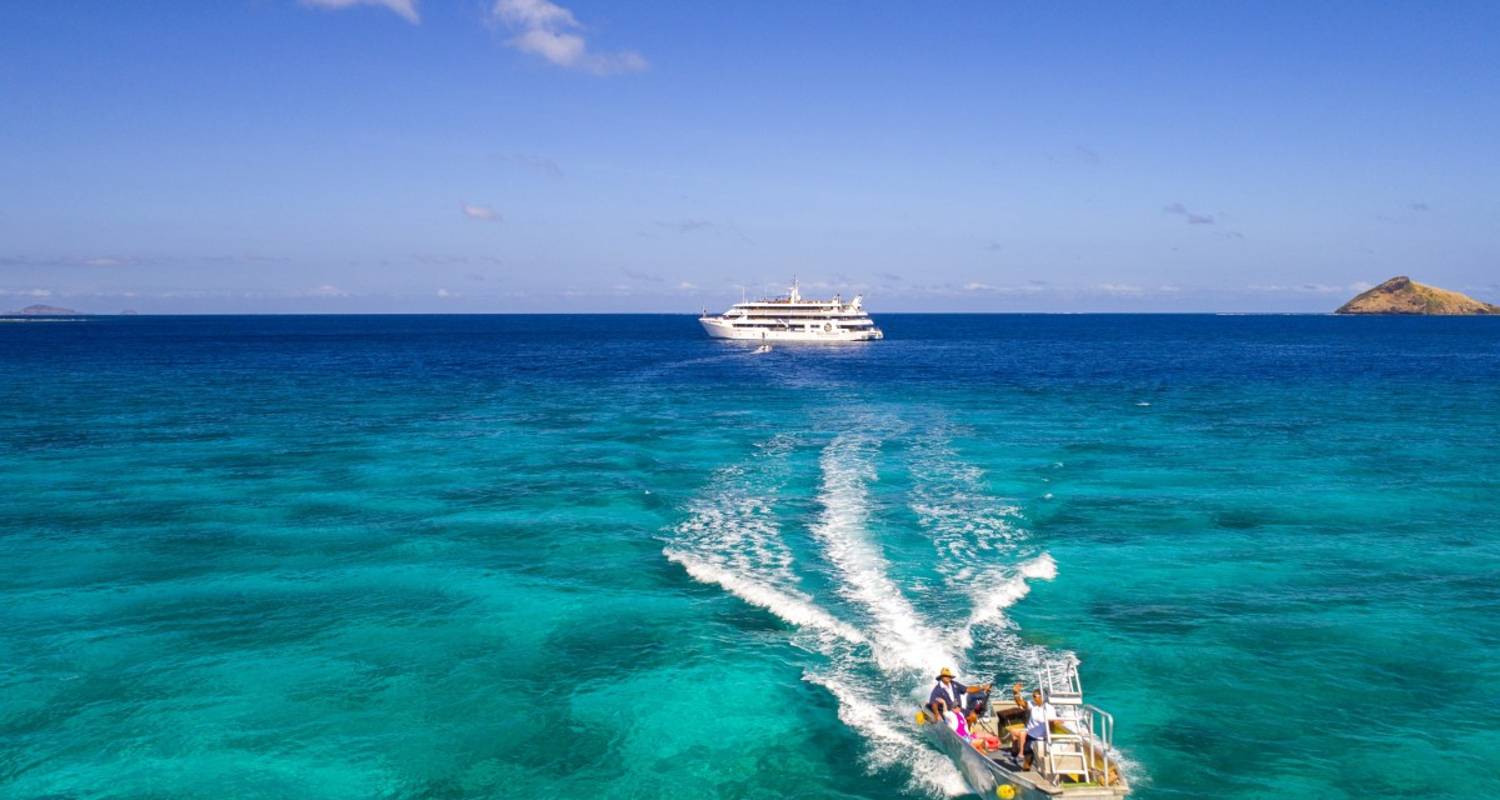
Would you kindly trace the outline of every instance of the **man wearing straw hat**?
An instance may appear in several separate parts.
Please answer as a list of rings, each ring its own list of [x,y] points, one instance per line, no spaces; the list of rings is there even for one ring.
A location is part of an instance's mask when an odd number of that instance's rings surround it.
[[[966,686],[956,681],[954,673],[948,668],[943,667],[936,679],[936,684],[929,696],[928,707],[933,709],[937,701],[942,700],[947,707],[959,711],[971,711],[982,714],[982,698],[974,698],[975,708],[967,708],[970,704],[965,700],[967,695],[989,692],[990,684],[979,686]]]

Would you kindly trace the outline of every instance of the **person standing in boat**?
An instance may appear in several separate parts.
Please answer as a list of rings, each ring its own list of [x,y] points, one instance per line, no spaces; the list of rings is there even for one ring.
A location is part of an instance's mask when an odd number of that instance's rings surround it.
[[[967,686],[956,681],[954,673],[950,669],[945,667],[940,672],[936,679],[936,684],[929,696],[928,706],[935,708],[937,701],[942,700],[946,707],[960,712],[971,711],[982,715],[984,701],[990,688],[990,683],[979,686]],[[968,695],[981,695],[970,699]]]
[[[1046,701],[1040,688],[1033,691],[1029,702],[1022,695],[1023,685],[1017,682],[1013,687],[1013,700],[1016,706],[1026,710],[1027,714],[1025,728],[1016,736],[1017,742],[1016,758],[1022,762],[1022,769],[1030,769],[1038,747],[1048,739],[1049,721],[1055,717],[1054,707]]]

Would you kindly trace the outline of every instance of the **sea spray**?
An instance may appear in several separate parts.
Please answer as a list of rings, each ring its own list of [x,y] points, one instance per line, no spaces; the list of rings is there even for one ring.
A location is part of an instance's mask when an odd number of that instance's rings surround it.
[[[914,728],[908,726],[898,710],[902,704],[900,698],[887,698],[883,703],[859,690],[859,681],[847,673],[840,676],[809,672],[804,674],[804,680],[819,686],[830,693],[838,702],[839,721],[858,732],[866,747],[867,766],[873,770],[898,765],[904,766],[911,775],[911,788],[940,797],[953,797],[969,794],[970,790],[952,762],[938,751],[919,739]]]
[[[780,589],[734,572],[723,566],[705,561],[691,555],[668,548],[663,551],[669,560],[682,566],[689,576],[702,583],[717,585],[745,602],[764,609],[790,624],[834,635],[852,643],[863,643],[868,640],[860,631],[837,619],[806,596],[792,590]]]
[[[914,485],[909,505],[934,546],[938,571],[943,575],[947,594],[968,598],[970,607],[965,624],[951,636],[956,649],[966,653],[974,648],[974,631],[981,626],[1004,627],[1010,623],[1002,613],[1029,593],[1031,581],[1056,578],[1056,564],[1047,553],[1037,553],[1024,528],[1019,525],[1020,509],[988,493],[982,469],[961,459],[944,425],[938,427],[913,445],[911,463]],[[1039,662],[1039,654],[1020,652],[1018,639],[992,640],[990,658],[1012,666]]]
[[[940,668],[956,666],[957,658],[943,643],[943,636],[923,621],[890,576],[889,566],[877,545],[871,541],[866,527],[869,510],[868,482],[874,479],[874,458],[880,441],[864,431],[839,434],[825,449],[820,460],[823,477],[818,501],[824,508],[811,532],[821,545],[823,555],[840,575],[839,592],[872,615],[877,658],[886,672],[905,670],[920,674],[935,674]]]

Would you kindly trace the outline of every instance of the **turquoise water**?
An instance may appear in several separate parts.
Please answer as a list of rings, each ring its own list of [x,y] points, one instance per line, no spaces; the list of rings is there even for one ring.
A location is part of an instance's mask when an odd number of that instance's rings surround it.
[[[68,325],[0,325],[0,546],[0,796],[22,798],[938,797],[963,790],[951,768],[912,733],[911,699],[940,664],[977,678],[1026,679],[1037,659],[1076,654],[1092,701],[1112,711],[1141,798],[1500,797],[1500,471],[1500,326],[1487,319],[1344,319],[1327,317],[882,316],[889,339],[874,345],[752,354],[702,337],[691,317],[118,318]]]

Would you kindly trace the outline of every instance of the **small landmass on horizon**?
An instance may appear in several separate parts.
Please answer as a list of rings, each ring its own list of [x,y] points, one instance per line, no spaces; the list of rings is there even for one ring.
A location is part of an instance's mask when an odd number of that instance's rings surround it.
[[[6,316],[86,316],[81,312],[68,308],[39,304],[35,304],[15,311],[9,312]]]
[[[1500,315],[1500,307],[1476,300],[1464,294],[1418,283],[1405,276],[1396,276],[1355,297],[1333,313],[1343,315]]]

